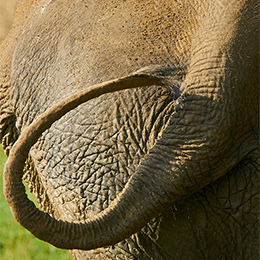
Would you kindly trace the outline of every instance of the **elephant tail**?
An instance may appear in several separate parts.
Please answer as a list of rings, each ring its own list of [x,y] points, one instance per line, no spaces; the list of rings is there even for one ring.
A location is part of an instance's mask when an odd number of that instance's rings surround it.
[[[89,87],[87,89],[75,94],[56,104],[41,115],[29,126],[23,130],[19,138],[12,148],[8,159],[4,169],[4,191],[6,200],[10,207],[13,215],[18,222],[35,236],[40,239],[50,243],[56,247],[70,249],[84,249],[86,250],[114,244],[128,237],[132,234],[138,231],[151,219],[164,209],[171,201],[161,204],[160,198],[155,198],[155,192],[148,187],[155,187],[156,180],[144,180],[146,174],[141,168],[129,181],[124,189],[115,201],[105,210],[85,223],[70,223],[55,219],[48,214],[41,211],[28,199],[25,192],[25,188],[22,182],[23,168],[30,149],[37,141],[41,134],[50,127],[57,120],[65,114],[82,103],[106,93],[132,88],[156,85],[164,86],[168,84],[165,80],[165,75],[157,74],[146,69],[129,76],[109,81]],[[154,208],[152,201],[159,201],[159,204]]]

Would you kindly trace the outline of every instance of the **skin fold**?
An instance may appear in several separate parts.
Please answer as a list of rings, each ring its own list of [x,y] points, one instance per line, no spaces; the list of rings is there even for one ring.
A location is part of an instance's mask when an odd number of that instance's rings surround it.
[[[0,137],[4,149],[9,158],[5,168],[5,195],[16,220],[37,237],[61,248],[70,249],[75,259],[259,259],[259,48],[259,1],[179,1],[94,1],[52,1],[48,0],[30,1],[21,0],[18,5],[13,27],[0,48]],[[25,180],[45,214],[39,212],[26,198],[21,178]]]

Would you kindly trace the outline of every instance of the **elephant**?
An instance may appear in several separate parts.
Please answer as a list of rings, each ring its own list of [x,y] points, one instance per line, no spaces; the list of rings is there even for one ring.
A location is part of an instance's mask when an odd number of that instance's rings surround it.
[[[36,237],[63,249],[69,249],[75,259],[255,259],[259,259],[259,78],[259,0],[195,0],[158,0],[154,1],[126,0],[73,0],[19,0],[12,29],[1,46],[0,69],[0,140],[8,158],[4,172],[4,191],[6,199],[16,220]],[[22,178],[40,205],[40,210],[26,198]]]

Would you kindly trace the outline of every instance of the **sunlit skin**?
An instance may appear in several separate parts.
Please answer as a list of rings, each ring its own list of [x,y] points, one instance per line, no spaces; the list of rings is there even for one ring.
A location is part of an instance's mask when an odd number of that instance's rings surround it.
[[[195,259],[258,259],[259,171],[259,40],[258,33],[259,1],[160,1],[60,1],[43,0],[30,2],[23,0],[19,3],[12,30],[0,47],[0,136],[4,150],[8,157],[4,172],[4,193],[15,219],[36,237],[60,248],[70,249],[75,259]],[[41,206],[41,211],[27,198],[22,181],[23,177]]]

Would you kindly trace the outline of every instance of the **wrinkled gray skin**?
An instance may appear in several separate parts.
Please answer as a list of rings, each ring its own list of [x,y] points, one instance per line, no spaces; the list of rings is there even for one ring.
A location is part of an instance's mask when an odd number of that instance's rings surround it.
[[[169,199],[151,215],[152,220],[138,232],[115,245],[86,251],[78,250],[71,251],[75,259],[259,259],[259,49],[258,33],[259,1],[127,1],[87,1],[45,0],[34,3],[20,2],[13,28],[1,47],[0,68],[0,133],[3,146],[7,155],[22,130],[49,107],[73,93],[97,83],[124,76],[146,67],[145,72],[163,75],[169,80],[169,87],[155,86],[122,91],[104,95],[81,105],[67,114],[46,131],[32,149],[26,165],[24,178],[43,209],[56,218],[73,222],[82,221],[95,215],[108,207],[139,168],[147,170],[148,179],[153,180],[155,174],[170,176],[165,182],[165,190],[157,188],[157,180],[149,189]],[[133,200],[128,210],[140,201]],[[168,188],[169,179],[173,184]],[[113,229],[108,225],[107,232]]]

